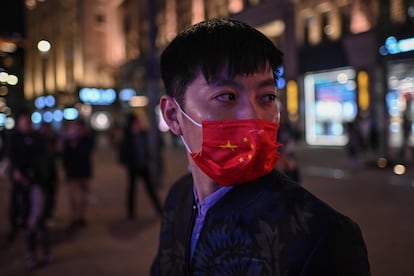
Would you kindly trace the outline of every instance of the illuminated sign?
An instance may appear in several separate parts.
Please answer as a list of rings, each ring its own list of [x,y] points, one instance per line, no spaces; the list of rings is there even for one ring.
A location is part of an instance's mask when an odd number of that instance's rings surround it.
[[[393,36],[389,36],[385,41],[384,45],[380,47],[379,51],[381,55],[385,56],[391,54],[397,54],[412,51],[414,50],[414,38],[409,38],[398,40]]]
[[[305,76],[305,108],[306,114],[305,118],[306,132],[306,140],[309,145],[323,145],[342,146],[346,144],[348,139],[344,124],[355,119],[358,109],[357,105],[356,74],[354,70],[350,68],[341,69],[325,72],[312,73]]]
[[[116,99],[116,93],[114,89],[92,88],[81,88],[79,92],[79,97],[82,102],[85,103],[93,105],[109,105],[113,103]]]
[[[42,96],[38,97],[35,99],[34,104],[37,109],[41,109],[53,107],[56,103],[55,97],[53,95],[49,95],[47,96]]]

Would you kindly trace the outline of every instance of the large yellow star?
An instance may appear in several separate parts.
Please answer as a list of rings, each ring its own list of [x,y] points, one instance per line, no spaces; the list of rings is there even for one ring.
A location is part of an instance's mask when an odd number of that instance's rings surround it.
[[[237,148],[239,147],[235,145],[232,145],[230,141],[228,139],[227,144],[223,145],[221,145],[219,146],[223,149],[231,149],[233,151]]]

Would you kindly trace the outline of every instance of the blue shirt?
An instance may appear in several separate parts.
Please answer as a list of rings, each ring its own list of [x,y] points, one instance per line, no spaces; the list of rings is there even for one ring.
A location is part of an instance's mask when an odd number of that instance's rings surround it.
[[[231,190],[232,186],[224,187],[219,188],[218,190],[206,197],[203,203],[199,202],[196,191],[194,185],[193,191],[196,203],[197,209],[197,214],[195,222],[193,229],[191,240],[191,258],[193,255],[198,238],[204,223],[205,216],[210,208],[229,191]]]

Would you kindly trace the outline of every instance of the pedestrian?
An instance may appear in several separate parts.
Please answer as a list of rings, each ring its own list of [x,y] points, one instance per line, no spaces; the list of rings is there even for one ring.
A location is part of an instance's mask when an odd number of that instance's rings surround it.
[[[362,140],[359,129],[358,120],[359,119],[356,119],[352,121],[345,122],[345,129],[346,133],[348,136],[348,140],[346,145],[345,146],[345,150],[349,160],[353,169],[357,169],[361,167],[361,154],[363,146],[362,145]]]
[[[39,129],[39,133],[42,135],[44,140],[46,144],[46,148],[42,155],[47,163],[48,167],[48,172],[47,176],[44,180],[45,198],[45,216],[49,223],[53,224],[53,220],[56,204],[56,198],[58,183],[57,158],[58,159],[60,149],[59,148],[60,143],[58,136],[50,124],[46,123],[42,123]]]
[[[288,124],[281,124],[279,130],[278,135],[278,139],[283,146],[278,148],[279,152],[279,160],[276,165],[277,169],[285,174],[297,183],[300,184],[301,180],[300,168],[298,162],[295,151],[295,143],[292,133],[291,135],[291,130]]]
[[[29,111],[22,111],[17,117],[16,130],[11,133],[8,145],[8,158],[10,161],[10,172],[11,188],[10,207],[9,212],[11,229],[9,237],[11,243],[17,234],[20,227],[24,228],[26,245],[28,252],[28,256],[25,264],[27,268],[32,269],[37,265],[37,249],[39,241],[43,251],[43,261],[48,264],[51,260],[50,248],[47,227],[45,223],[45,211],[44,206],[45,190],[44,183],[49,173],[49,169],[47,161],[43,155],[46,149],[44,138],[32,129],[31,115]]]
[[[126,213],[128,219],[133,221],[136,217],[136,198],[137,188],[136,183],[138,179],[142,180],[145,186],[147,194],[150,198],[153,205],[158,214],[161,214],[162,208],[160,201],[157,195],[151,175],[150,166],[150,158],[148,134],[140,117],[132,113],[127,115],[126,123],[124,128],[124,132],[119,149],[119,162],[125,167],[127,174]]]
[[[277,151],[279,145],[276,140],[279,117],[276,86],[277,72],[282,63],[282,53],[262,33],[242,22],[229,19],[212,19],[197,24],[180,34],[166,47],[161,56],[161,74],[167,94],[162,96],[160,102],[161,112],[172,132],[181,137],[187,149],[192,173],[181,177],[171,189],[164,204],[158,252],[151,269],[151,275],[370,275],[366,247],[359,226],[349,218],[338,212],[283,174],[274,169],[279,157]]]
[[[86,213],[90,189],[90,180],[93,176],[92,157],[94,145],[93,138],[84,119],[79,119],[74,121],[70,121],[68,125],[64,136],[62,158],[64,171],[69,190],[69,196],[71,216],[71,221],[69,227],[70,230],[74,230],[86,226]]]

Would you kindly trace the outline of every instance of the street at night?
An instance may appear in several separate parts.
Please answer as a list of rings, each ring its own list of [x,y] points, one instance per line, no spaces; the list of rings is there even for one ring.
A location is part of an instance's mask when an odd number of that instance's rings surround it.
[[[138,187],[138,218],[134,223],[126,220],[124,197],[126,184],[123,168],[117,163],[116,152],[105,142],[101,142],[95,152],[94,157],[95,176],[91,186],[87,226],[71,234],[66,229],[68,222],[68,201],[65,183],[60,181],[55,220],[50,232],[53,256],[53,262],[46,266],[35,268],[34,275],[111,275],[149,275],[149,269],[158,245],[159,220],[144,190],[143,184]],[[405,175],[395,175],[391,168],[381,169],[371,166],[355,169],[351,167],[342,148],[313,148],[303,145],[298,145],[297,150],[302,177],[302,185],[321,198],[336,209],[349,216],[359,223],[368,249],[372,275],[380,276],[397,275],[412,275],[414,271],[414,263],[410,261],[414,247],[412,236],[414,232],[414,189],[413,185],[414,171],[410,168]],[[158,192],[164,200],[172,181],[187,170],[187,164],[184,147],[174,148],[169,146],[164,149],[164,168],[163,183]],[[25,254],[22,232],[18,239],[8,248],[0,248],[1,276],[24,275],[28,274],[23,265]],[[3,179],[0,183],[0,237],[4,240],[7,227],[7,207],[9,183]]]

